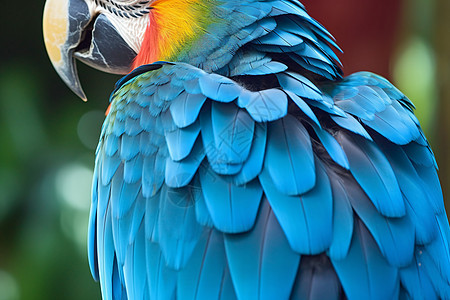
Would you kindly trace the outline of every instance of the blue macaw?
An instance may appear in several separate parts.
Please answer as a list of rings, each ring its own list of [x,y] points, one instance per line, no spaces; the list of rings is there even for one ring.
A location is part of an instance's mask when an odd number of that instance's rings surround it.
[[[128,74],[117,83],[110,99],[110,109],[103,126],[96,156],[88,239],[89,261],[93,277],[100,281],[103,299],[450,299],[450,232],[433,154],[416,118],[410,100],[385,79],[367,72],[360,72],[344,78],[334,49],[340,50],[328,31],[308,15],[303,4],[295,0],[48,0],[44,11],[44,37],[49,56],[57,72],[75,93],[85,100],[76,71],[75,58],[106,72]]]

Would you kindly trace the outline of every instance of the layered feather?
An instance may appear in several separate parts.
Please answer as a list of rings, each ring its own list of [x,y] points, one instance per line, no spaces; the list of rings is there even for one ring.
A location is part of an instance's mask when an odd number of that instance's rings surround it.
[[[201,42],[176,58],[186,62],[160,62],[140,67],[119,81],[111,98],[111,109],[103,127],[96,160],[89,237],[90,264],[94,277],[100,280],[104,299],[344,299],[394,299],[401,295],[413,299],[450,297],[449,231],[435,167],[435,159],[412,111],[413,104],[386,80],[369,73],[357,73],[342,80],[338,60],[331,48],[335,43],[326,30],[309,16],[299,2],[287,0],[270,1],[228,1],[213,8],[218,17],[228,14],[242,17],[211,26]]]

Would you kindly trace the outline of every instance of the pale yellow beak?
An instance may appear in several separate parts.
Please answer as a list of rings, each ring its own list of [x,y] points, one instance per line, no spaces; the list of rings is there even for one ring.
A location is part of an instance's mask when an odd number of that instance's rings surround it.
[[[43,27],[45,43],[51,62],[60,76],[70,89],[85,101],[86,97],[81,87],[76,68],[75,58],[92,67],[105,72],[116,74],[127,74],[137,53],[123,37],[133,37],[137,34],[134,32],[135,26],[118,16],[99,6],[93,0],[47,0],[44,11]],[[140,18],[141,22],[132,20],[145,29],[148,18]]]
[[[54,67],[59,75],[72,91],[85,101],[86,97],[82,89],[78,76],[74,57],[73,55],[80,42],[83,29],[88,24],[91,19],[91,15],[87,4],[82,0],[47,0],[44,11],[43,22],[43,29],[45,45],[50,59]],[[70,16],[70,12],[75,6],[78,13],[76,20]]]

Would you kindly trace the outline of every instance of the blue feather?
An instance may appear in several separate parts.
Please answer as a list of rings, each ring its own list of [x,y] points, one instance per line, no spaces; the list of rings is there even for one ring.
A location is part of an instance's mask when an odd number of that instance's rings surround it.
[[[248,157],[253,139],[254,129],[254,122],[246,112],[236,106],[217,102],[213,102],[211,106],[211,122],[216,150],[220,155],[222,163],[231,164],[236,164],[245,162]]]
[[[259,177],[261,183],[268,200],[292,248],[296,251],[302,254],[318,254],[324,251],[330,246],[332,238],[332,198],[329,180],[321,163],[316,159],[317,181],[315,187],[309,192],[300,196],[289,196],[279,192],[267,170],[263,170]]]
[[[305,47],[295,52],[295,53],[299,55],[303,58],[311,63],[313,61],[317,63],[312,63],[313,65],[320,64],[328,65],[330,67],[328,68],[333,68],[333,63],[330,57],[324,52],[318,48],[313,44],[309,43],[305,43]],[[329,52],[332,53],[334,52]]]
[[[197,222],[202,225],[206,227],[213,227],[213,222],[212,220],[205,201],[203,193],[201,189],[198,177],[195,177],[193,185],[192,192],[195,198],[195,209]]]
[[[171,82],[159,86],[158,87],[155,94],[155,100],[159,99],[163,101],[171,101],[183,91],[183,89],[179,87],[178,88],[174,86]],[[165,69],[167,68],[162,68]]]
[[[119,154],[116,153],[116,154],[112,156],[104,155],[101,153],[98,155],[102,157],[101,172],[101,182],[104,186],[110,183],[119,166],[121,163],[121,159],[119,158]]]
[[[140,126],[140,122],[139,119],[135,119],[130,117],[127,117],[125,120],[125,133],[130,136],[133,137],[140,133],[144,129]]]
[[[244,4],[236,8],[237,11],[243,14],[253,18],[255,20],[256,20],[260,19],[266,15],[270,12],[270,5],[264,5],[264,3],[260,3],[256,2],[257,3],[251,3],[251,5],[246,5]]]
[[[445,284],[447,287],[450,286],[450,232],[447,218],[445,214],[436,216],[436,221],[438,225],[438,234],[435,240],[425,247],[422,253],[418,253],[422,256],[424,267],[431,278],[436,279],[436,284]],[[450,293],[450,289],[446,289],[446,293]]]
[[[311,109],[306,103],[306,102],[302,100],[302,99],[292,92],[288,91],[285,91],[285,92],[289,97],[297,106],[300,110],[304,113],[319,127],[321,126],[319,121],[317,118],[317,117]]]
[[[310,57],[305,57],[303,53],[303,49],[298,50],[294,53],[308,64],[314,68],[322,69],[331,74],[334,74],[335,77],[341,77],[341,70],[329,61],[326,61],[317,59]]]
[[[418,253],[422,250],[418,250],[411,264],[407,268],[403,268],[399,270],[400,279],[402,284],[406,290],[408,294],[411,299],[428,299],[432,300],[435,299],[439,299],[435,291],[431,282],[432,279],[428,275],[421,266],[421,264],[418,260],[420,256]]]
[[[344,117],[340,116],[334,116],[332,115],[330,116],[333,121],[341,127],[359,135],[370,141],[372,141],[372,139],[364,127],[352,116],[348,114],[347,113]]]
[[[333,135],[324,129],[322,129],[313,123],[312,126],[320,141],[332,159],[338,164],[345,169],[349,169],[349,164],[348,159],[345,153],[342,148],[333,136]]]
[[[293,292],[290,299],[297,299],[320,300],[324,299],[331,300],[337,300],[341,299],[342,293],[342,287],[338,278],[329,259],[326,255],[322,254],[317,256],[303,256],[300,265]]]
[[[303,98],[306,98],[314,100],[322,100],[322,94],[320,90],[309,80],[305,77],[299,74],[290,72],[283,72],[285,73],[276,74],[279,82],[281,86],[284,90],[290,91]]]
[[[293,2],[283,1],[273,1],[273,5],[272,3],[273,8],[271,12],[271,16],[277,16],[281,15],[290,14],[298,15],[303,17],[307,16],[306,12],[304,10],[304,6],[298,1]]]
[[[119,267],[116,261],[114,260],[112,276],[111,275],[112,281],[112,299],[117,300],[126,300],[126,292],[123,285],[122,286],[123,279],[123,275],[121,278],[121,267],[119,270]]]
[[[148,82],[144,85],[142,85],[140,92],[134,99],[136,103],[143,107],[145,107],[149,105],[148,97],[152,96],[156,92],[157,86],[153,84],[149,84]],[[144,83],[144,81],[141,82]]]
[[[201,88],[199,84],[199,79],[197,78],[193,78],[195,79],[187,80],[183,81],[183,87],[184,87],[186,92],[190,94],[196,95],[197,94],[201,94],[202,92]]]
[[[414,165],[415,169],[416,169],[417,173],[421,179],[424,186],[428,187],[425,192],[428,194],[428,198],[435,213],[439,214],[445,212],[445,210],[442,191],[439,180],[436,170],[433,166],[429,167],[418,165]]]
[[[327,67],[312,65],[309,63],[304,59],[298,55],[294,53],[290,54],[288,54],[291,59],[305,69],[317,74],[318,74],[330,80],[334,80],[335,78],[339,78],[341,77],[339,73],[335,71],[330,72]]]
[[[279,191],[288,195],[300,195],[310,190],[314,187],[316,180],[313,153],[310,138],[308,133],[301,123],[293,117],[289,115],[283,119],[269,124],[268,129],[268,135],[267,148],[264,166]]]
[[[399,278],[397,269],[389,265],[380,252],[375,242],[370,234],[360,220],[355,220],[353,237],[349,251],[345,259],[339,260],[331,258],[334,267],[339,277],[346,295],[350,299],[398,299],[399,289]]]
[[[134,297],[134,293],[136,292],[135,287],[132,280],[134,271],[134,264],[133,260],[136,235],[134,235],[133,240],[129,240],[127,234],[130,228],[128,225],[131,223],[128,216],[124,217],[126,218],[122,218],[113,224],[113,235],[116,240],[115,241],[117,255],[116,257],[118,265],[118,273],[120,281],[120,285],[123,285],[125,291],[129,297]],[[120,236],[120,240],[117,240],[116,236]],[[140,223],[141,223],[142,218],[141,220],[135,220]],[[126,226],[122,226],[125,220]],[[141,275],[145,275],[145,268],[144,271]],[[120,234],[116,234],[119,230]]]
[[[339,88],[340,92],[334,95],[333,99],[340,104],[347,103],[354,104],[372,114],[378,112],[380,112],[386,109],[386,105],[391,104],[390,98],[386,99],[377,93],[372,89],[368,86],[361,86],[351,87],[346,86]]]
[[[174,161],[168,156],[166,160],[165,171],[165,183],[170,187],[176,188],[186,186],[191,181],[205,157],[205,154],[202,143],[200,139],[198,139],[195,144],[192,151],[188,157],[180,161]]]
[[[221,299],[221,293],[227,292],[232,294],[225,298],[231,300],[236,298],[232,285],[223,283],[230,280],[230,275],[227,269],[226,259],[223,241],[223,234],[215,230],[210,230],[204,232],[191,258],[185,268],[180,271],[177,289],[177,295],[178,299],[192,300],[199,299]]]
[[[337,116],[344,117],[347,115],[346,114],[343,110],[331,103],[331,105],[326,99],[330,98],[326,95],[324,95],[323,99],[320,101],[315,100],[303,99],[311,106],[316,107],[330,115],[330,117]]]
[[[275,20],[269,18],[265,18],[258,21],[244,28],[238,33],[234,36],[239,40],[237,46],[245,44],[254,40],[258,38],[268,34],[276,28],[277,24]]]
[[[346,134],[340,131],[336,137],[343,148],[349,161],[350,171],[365,192],[374,204],[378,211],[383,215],[387,217],[401,217],[405,215],[405,206],[397,180],[387,159],[375,144],[359,137]]]
[[[174,299],[176,292],[176,287],[177,275],[176,271],[166,266],[166,263],[158,244],[151,242],[146,242],[146,258],[147,276],[149,284],[150,299]]]
[[[335,68],[337,73],[341,74],[342,72],[339,67],[342,67],[342,64],[335,52],[331,47],[342,53],[344,53],[343,52],[336,43],[334,39],[334,37],[321,35],[320,36],[317,40],[317,42],[313,44],[322,51],[326,56],[330,58],[333,63],[333,68]]]
[[[110,135],[107,135],[103,142],[104,146],[103,145],[104,153],[108,156],[113,156],[118,151],[119,147],[119,137],[113,134],[108,134]]]
[[[141,262],[146,262],[146,256],[145,252],[146,242],[144,230],[144,226],[145,225],[141,224],[139,231],[132,247],[127,254],[128,255],[126,261],[124,265],[125,270],[129,269],[129,273],[125,272],[125,282],[127,289],[128,299],[144,299],[149,298],[148,282],[146,274],[146,265]]]
[[[222,284],[222,287],[220,293],[219,300],[237,300],[237,296],[236,295],[234,286],[228,269],[226,269],[224,273]]]
[[[333,92],[333,97],[337,105],[347,112],[353,114],[362,119],[364,123],[395,143],[404,145],[416,139],[421,135],[415,118],[409,109],[400,104],[399,100],[404,98],[403,94],[398,95],[385,93],[387,89],[392,91],[392,85],[383,79],[368,73],[357,73],[348,77],[339,85],[337,85]]]
[[[128,184],[123,182],[122,174],[118,172],[111,182],[111,197],[116,200],[110,203],[111,216],[115,221],[112,225],[112,231],[117,259],[117,261],[120,267],[119,270],[120,276],[122,279],[122,267],[125,260],[126,252],[129,242],[129,234],[133,220],[133,215],[130,211],[133,209],[140,190],[140,184]],[[119,169],[121,173],[123,171]]]
[[[202,233],[203,227],[196,222],[194,198],[192,194],[191,187],[187,187],[178,189],[168,188],[164,186],[161,192],[160,209],[160,213],[164,218],[158,218],[159,244],[167,266],[178,270],[186,264],[190,257]]]
[[[424,202],[411,204],[406,198],[407,210],[407,214],[411,219],[411,223],[414,224],[415,229],[416,243],[421,245],[430,243],[434,238],[435,240],[438,231],[437,224],[435,221],[433,209]]]
[[[125,132],[125,123],[124,121],[119,119],[120,118],[116,118],[113,122],[114,122],[112,128],[112,134],[113,134],[119,137],[120,136]]]
[[[225,235],[225,247],[230,270],[237,295],[241,299],[288,299],[290,295],[292,287],[297,271],[300,259],[300,255],[296,253],[291,249],[281,228],[272,212],[266,199],[264,199],[254,228],[249,232],[238,235]]]
[[[376,117],[374,113],[367,110],[366,108],[361,106],[357,103],[351,100],[343,100],[341,101],[336,101],[336,106],[337,106],[347,113],[348,113],[357,117],[365,120],[366,121],[372,120]]]
[[[179,161],[187,157],[191,151],[198,136],[200,131],[200,126],[199,122],[194,122],[193,124],[187,127],[183,128],[178,128],[173,131],[166,132],[165,137],[169,153],[171,159],[175,161]]]
[[[242,73],[242,75],[263,75],[279,73],[285,71],[288,67],[284,64],[277,62],[271,61],[255,68],[253,68],[249,70]]]
[[[159,214],[160,204],[160,192],[155,195],[151,197],[146,197],[146,202],[144,218],[145,226],[145,231],[146,239],[153,242],[158,242],[158,230],[157,230]]]
[[[391,165],[399,184],[401,190],[409,209],[409,215],[415,228],[417,242],[422,244],[430,242],[435,237],[437,228],[434,219],[434,214],[431,208],[433,204],[428,195],[427,190],[423,184],[414,167],[404,152],[400,147],[380,141],[378,143],[388,159]]]
[[[139,120],[140,125],[144,131],[150,132],[154,130],[155,128],[156,120],[154,116],[146,109],[143,109],[141,112],[141,116]]]
[[[200,116],[201,134],[202,139],[207,158],[210,165],[214,171],[220,174],[225,174],[229,175],[238,173],[242,168],[242,163],[233,164],[228,160],[226,152],[219,151],[215,141],[215,135],[213,129],[211,115],[211,106],[209,102],[205,107],[203,112]]]
[[[142,189],[144,197],[154,196],[161,186],[163,182],[164,178],[165,170],[166,157],[159,151],[156,155],[146,156],[143,161],[142,185]]]
[[[302,38],[298,36],[288,32],[281,29],[277,29],[280,27],[276,27],[278,28],[272,31],[268,34],[260,38],[254,40],[253,43],[267,44],[270,45],[286,46],[290,47],[299,45],[300,44],[304,43],[303,39]]]
[[[97,187],[96,187],[98,195],[98,199],[97,217],[100,221],[104,219],[108,209],[110,205],[110,199],[111,187],[110,183],[109,183],[105,185],[100,182],[102,181],[99,181]],[[101,164],[97,164],[97,167],[101,167]]]
[[[167,111],[161,112],[157,119],[157,124],[162,126],[154,129],[155,132],[167,134],[167,133],[175,130],[179,128],[174,124],[171,114],[168,110]]]
[[[128,216],[127,217],[131,218],[131,220],[130,225],[128,231],[128,243],[131,243],[136,240],[139,231],[141,227],[141,224],[143,224],[145,220],[146,204],[146,200],[143,196],[141,192],[140,192],[135,202],[135,204],[132,210]]]
[[[252,227],[254,223],[262,195],[262,191],[261,187],[257,181],[253,181],[243,186],[236,186],[221,176],[217,174],[206,165],[203,165],[200,169],[200,177],[201,185],[206,205],[211,216],[214,226],[223,232],[234,233],[246,231]]]
[[[233,177],[233,181],[238,185],[242,185],[247,183],[256,178],[262,170],[266,147],[267,133],[267,128],[266,123],[257,123],[255,127],[255,131],[253,140],[250,152],[248,159],[244,162],[243,166],[240,172]]]
[[[230,102],[238,97],[240,93],[242,88],[233,81],[225,77],[215,74],[205,74],[199,78],[199,83],[202,93],[209,98],[221,102]]]
[[[112,226],[110,210],[108,209],[104,217],[97,223],[98,241],[97,245],[98,247],[99,275],[102,288],[102,292],[106,299],[112,299],[113,291],[112,292],[113,286],[112,287],[113,270],[115,261],[115,255],[114,244],[112,236]]]
[[[140,180],[142,176],[142,172],[143,156],[141,155],[137,155],[136,157],[130,160],[124,162],[124,176],[123,178],[126,183],[135,183],[139,181],[137,180]]]
[[[402,145],[404,145],[418,138],[420,134],[418,128],[410,118],[402,118],[401,114],[392,106],[388,106],[385,110],[380,113],[376,114],[374,119],[368,121],[364,120],[363,122],[368,126],[375,130],[393,142]]]
[[[154,154],[158,151],[157,144],[153,144],[156,142],[154,138],[155,134],[146,132],[142,132],[140,135],[140,140],[139,149],[140,155],[147,156],[153,155]]]
[[[98,241],[97,232],[97,224],[98,220],[97,215],[98,203],[98,199],[99,195],[98,190],[99,180],[98,175],[98,171],[97,166],[94,171],[93,183],[92,188],[92,199],[89,216],[88,239],[88,259],[89,265],[93,278],[97,281],[99,280],[98,249],[97,245]]]
[[[340,260],[346,257],[349,249],[353,233],[353,226],[354,222],[353,217],[353,212],[346,189],[337,175],[332,173],[332,175],[329,175],[331,186],[332,184],[333,206],[333,235],[331,244],[328,253],[329,257],[336,260]]]
[[[399,267],[404,267],[410,264],[414,251],[414,227],[411,221],[408,217],[398,218],[384,218],[376,209],[360,187],[354,182],[344,182],[349,198],[350,202],[353,208],[372,235],[379,247],[382,254],[391,265]]]
[[[316,35],[303,24],[302,23],[299,19],[294,17],[291,15],[286,15],[284,16],[280,16],[277,20],[278,27],[279,27],[288,32],[297,35],[310,41],[316,43],[318,42],[318,39]]]
[[[179,128],[183,128],[190,125],[194,123],[197,118],[202,107],[206,99],[206,96],[199,94],[191,94],[186,92],[181,94],[175,99],[173,101],[170,107],[170,111],[174,122]]]
[[[285,93],[278,89],[270,89],[257,92],[243,91],[240,95],[238,101],[238,105],[241,107],[245,107],[250,115],[256,122],[260,122],[271,121],[277,120],[283,117],[287,114],[287,110],[288,104],[287,97]]]
[[[260,75],[267,74],[263,71],[271,69],[265,69],[266,64],[274,63],[274,69],[281,68],[281,66],[288,67],[283,64],[276,62],[272,62],[272,59],[264,54],[256,51],[246,51],[242,50],[238,50],[229,63],[221,69],[217,71],[217,73],[226,76],[249,75]],[[260,71],[259,68],[263,68]],[[253,73],[251,74],[245,72],[247,72]]]
[[[191,65],[184,63],[174,63],[172,66],[166,65],[165,68],[168,68],[171,73],[170,75],[171,79],[172,80],[176,78],[186,81],[197,79],[203,75],[204,71],[198,68],[196,68]]]
[[[124,134],[123,136],[122,134],[120,145],[121,145],[120,150],[120,158],[124,160],[130,160],[134,158],[139,153],[140,139],[139,137],[134,136],[130,136],[126,134]]]
[[[335,38],[319,23],[315,20],[309,17],[308,21],[313,25],[308,27],[320,38],[319,42],[321,42],[321,39],[332,45],[334,47],[339,51],[342,52],[342,51],[338,46],[335,41]],[[324,44],[325,46],[325,43],[321,43]],[[336,60],[340,63],[337,59]]]

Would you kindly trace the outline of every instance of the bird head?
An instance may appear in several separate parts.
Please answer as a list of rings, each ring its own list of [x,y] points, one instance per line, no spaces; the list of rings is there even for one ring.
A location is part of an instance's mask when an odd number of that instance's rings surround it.
[[[162,60],[188,61],[188,55],[191,60],[193,51],[198,58],[208,47],[198,45],[197,41],[208,32],[208,27],[213,23],[220,23],[216,16],[224,13],[215,11],[216,5],[215,0],[47,0],[44,11],[43,26],[45,44],[51,61],[56,70],[65,83],[82,99],[86,99],[77,74],[76,59],[90,66],[105,72],[117,74],[126,74],[138,66]],[[208,39],[212,43],[220,36]],[[197,59],[198,64],[202,63]]]
[[[44,38],[49,56],[57,72],[67,85],[82,99],[86,99],[79,80],[76,67],[76,59],[94,68],[110,73],[125,74],[142,65],[160,61],[184,62],[209,72],[226,73],[227,68],[239,69],[239,63],[252,67],[254,62],[247,57],[264,62],[266,54],[276,56],[288,47],[292,53],[279,62],[295,65],[326,78],[338,78],[341,73],[337,57],[329,45],[337,47],[329,33],[324,28],[308,15],[303,5],[297,0],[281,0],[277,1],[263,0],[47,0],[45,7],[43,24]]]

